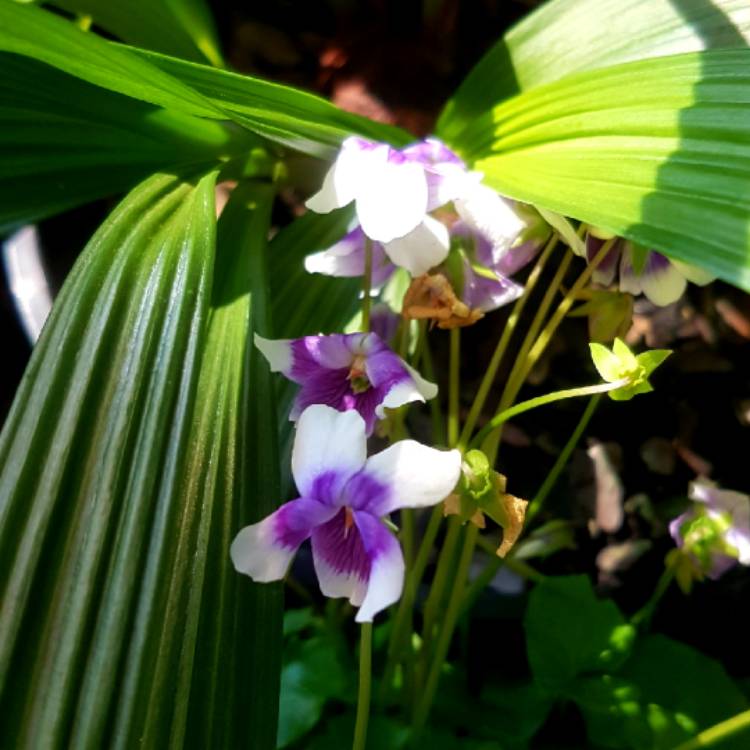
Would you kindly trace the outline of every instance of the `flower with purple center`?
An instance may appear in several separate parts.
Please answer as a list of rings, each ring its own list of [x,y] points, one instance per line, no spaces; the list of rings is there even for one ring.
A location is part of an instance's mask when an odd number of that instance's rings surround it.
[[[320,213],[326,213],[354,202],[360,231],[354,230],[335,246],[308,259],[307,270],[336,275],[355,275],[355,269],[364,269],[364,249],[366,237],[372,241],[376,267],[380,266],[383,253],[396,265],[406,268],[413,276],[422,275],[441,263],[449,253],[450,239],[448,228],[429,213],[450,203],[467,224],[487,237],[494,246],[511,244],[527,225],[495,191],[481,184],[482,173],[469,171],[460,158],[437,139],[429,138],[399,150],[389,146],[352,137],[345,140],[335,162],[326,175],[321,190],[306,201],[307,208]]]
[[[319,335],[290,340],[271,340],[255,335],[255,344],[267,359],[273,372],[281,372],[292,381],[301,385],[289,417],[295,421],[310,404],[325,404],[341,411],[356,410],[365,421],[368,435],[372,433],[377,419],[385,416],[384,408],[396,408],[410,402],[431,399],[437,394],[437,386],[425,380],[390,349],[376,333],[362,333]]]
[[[607,287],[619,278],[619,290],[636,296],[642,293],[655,305],[664,306],[671,304],[679,299],[685,291],[688,281],[703,286],[715,278],[701,269],[679,261],[670,259],[656,251],[642,248],[622,238],[617,238],[595,270],[592,278],[597,283]],[[606,241],[612,239],[613,234],[597,229],[590,229],[586,237],[586,254],[589,262],[596,256]]]
[[[684,513],[672,521],[669,526],[670,534],[679,548],[688,555],[700,574],[716,579],[736,564],[750,565],[750,496],[735,491],[719,489],[715,484],[704,478],[691,483],[688,495],[695,503]]]
[[[355,411],[339,412],[325,405],[312,405],[303,412],[298,422],[292,456],[292,472],[300,497],[285,504],[263,520],[241,530],[232,543],[230,553],[235,568],[260,583],[283,579],[296,551],[305,539],[311,538],[314,565],[322,593],[330,597],[346,597],[358,610],[356,621],[369,622],[379,612],[398,600],[402,592],[404,577],[404,561],[398,541],[381,519],[397,509],[426,507],[437,504],[453,490],[459,478],[461,459],[458,451],[440,451],[411,440],[400,441],[370,458],[366,457],[366,432],[364,420]]]

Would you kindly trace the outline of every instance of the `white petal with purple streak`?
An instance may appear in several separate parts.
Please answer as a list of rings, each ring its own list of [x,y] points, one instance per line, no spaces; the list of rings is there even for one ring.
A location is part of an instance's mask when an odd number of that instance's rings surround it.
[[[376,515],[385,515],[399,508],[413,508],[429,506],[438,503],[450,494],[459,479],[461,463],[461,456],[458,450],[443,451],[428,447],[412,440],[402,440],[368,459],[365,465],[364,473],[388,489],[388,493],[367,510]]]
[[[335,472],[337,479],[333,492],[364,465],[366,457],[366,446],[365,423],[362,417],[354,410],[340,412],[326,405],[316,404],[307,408],[301,415],[297,423],[297,430],[292,455],[292,471],[296,485],[301,495],[308,496],[314,494],[316,480],[322,475]]]
[[[445,225],[429,216],[425,216],[423,221],[416,226],[413,230],[404,236],[386,243],[384,247],[386,253],[393,263],[406,269],[414,276],[422,275],[439,264],[447,257],[450,245],[450,239],[449,232]]]
[[[376,614],[397,601],[400,597],[403,589],[405,569],[404,559],[398,542],[391,532],[375,517],[366,512],[354,511],[354,518],[361,537],[362,543],[370,561],[370,568],[365,595],[355,619],[359,622],[370,622]]]
[[[237,535],[230,546],[230,555],[236,570],[249,576],[256,582],[268,582],[278,580],[284,577],[293,556],[302,542],[308,538],[316,526],[325,522],[337,512],[336,508],[328,507],[314,500],[299,498],[283,505],[276,511],[258,523],[245,527]]]
[[[495,248],[506,249],[510,247],[526,227],[526,223],[518,216],[510,202],[501,197],[497,192],[482,184],[476,184],[463,196],[454,202],[456,209],[463,221],[476,231],[484,235]]]

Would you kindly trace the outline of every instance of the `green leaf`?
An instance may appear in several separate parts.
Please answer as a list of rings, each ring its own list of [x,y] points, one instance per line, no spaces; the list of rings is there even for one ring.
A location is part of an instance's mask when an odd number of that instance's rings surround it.
[[[214,163],[223,158],[248,151],[257,142],[250,134],[233,131],[223,124],[160,108],[99,88],[32,59],[6,53],[0,53],[0,171],[0,231],[21,223],[32,221],[83,203],[128,189],[153,172],[177,168],[192,163]]]
[[[363,117],[343,111],[319,96],[283,85],[244,75],[215,69],[142,50],[132,49],[134,54],[200,93],[217,106],[222,108],[235,122],[271,140],[293,149],[318,156],[331,157],[345,137],[354,134],[402,146],[414,139],[411,135],[395,127],[375,122]]]
[[[558,80],[572,73],[603,68],[626,62],[714,48],[742,48],[750,45],[750,18],[745,0],[649,0],[645,3],[626,0],[553,0],[544,4],[513,27],[475,66],[443,110],[437,126],[438,135],[449,140],[458,140],[461,132],[477,117],[504,99],[526,90]]]
[[[690,647],[660,635],[651,635],[637,643],[629,660],[617,675],[604,675],[578,679],[566,692],[581,708],[585,717],[590,740],[598,746],[612,748],[631,748],[635,750],[670,750],[699,732],[746,709],[747,701],[719,663]],[[731,742],[722,743],[721,747],[741,749],[746,747],[746,738],[737,738]]]
[[[108,0],[51,0],[51,4],[75,14],[91,17],[93,23],[128,43],[198,62],[207,61],[213,65],[222,66],[223,62],[211,13],[204,0],[129,0],[125,2],[112,2]]]
[[[237,530],[273,508],[279,499],[274,409],[267,375],[246,343],[251,329],[265,330],[263,260],[271,191],[263,193],[244,233],[235,224],[222,233],[214,283],[215,208],[213,172],[198,181],[157,174],[132,191],[92,239],[66,281],[35,351],[0,439],[0,627],[4,635],[0,645],[0,745],[17,748],[62,747],[238,747],[255,741],[258,748],[274,747],[280,624],[279,586],[257,587],[232,571],[227,548]],[[247,680],[254,671],[265,684]]]
[[[30,6],[22,6],[9,0],[0,0],[0,49],[37,59],[85,81],[132,98],[180,112],[212,119],[231,119],[244,128],[296,150],[327,158],[333,156],[344,137],[355,134],[402,145],[412,138],[399,129],[344,112],[320,97],[285,86],[112,43],[79,29],[75,25],[44,10]]]
[[[76,77],[107,89],[142,101],[189,114],[222,120],[226,116],[199,94],[130,52],[127,48],[110,43],[94,34],[83,31],[68,21],[43,9],[29,5],[21,5],[11,0],[0,0],[0,50],[34,58]]]
[[[553,693],[561,689],[578,675],[590,671],[603,671],[617,667],[628,657],[635,635],[635,629],[625,622],[616,605],[611,601],[597,599],[588,578],[584,576],[565,576],[545,579],[535,587],[531,594],[524,621],[529,661],[535,679],[540,686]]]
[[[459,144],[492,186],[505,195],[598,226],[683,261],[695,264],[740,287],[750,290],[750,50],[717,51],[648,60],[572,76],[514,97],[479,119],[462,136]]]

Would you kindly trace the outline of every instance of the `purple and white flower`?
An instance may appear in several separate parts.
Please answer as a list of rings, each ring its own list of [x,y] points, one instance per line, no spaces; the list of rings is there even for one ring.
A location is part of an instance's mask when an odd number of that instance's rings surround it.
[[[593,274],[594,281],[605,286],[612,284],[619,275],[619,290],[636,296],[642,293],[656,306],[666,306],[678,300],[685,291],[688,281],[703,286],[715,278],[703,270],[689,264],[670,259],[655,250],[637,250],[632,243],[622,238],[617,238],[606,255],[600,262]],[[615,235],[599,230],[589,230],[586,239],[586,254],[589,262],[595,257],[605,243]],[[641,257],[635,262],[639,252]]]
[[[255,344],[268,361],[273,372],[281,372],[292,381],[301,385],[290,414],[290,420],[296,420],[305,409],[313,404],[325,404],[341,411],[356,410],[365,421],[368,435],[372,433],[377,419],[385,416],[384,408],[396,408],[410,402],[431,399],[437,394],[437,386],[425,380],[389,348],[376,333],[365,333],[339,334],[308,336],[291,340],[271,340],[255,335]]]
[[[437,139],[429,138],[399,150],[385,144],[373,143],[354,136],[345,140],[335,162],[326,175],[321,190],[305,202],[308,208],[321,214],[354,203],[362,234],[347,235],[345,245],[312,256],[307,265],[308,270],[337,275],[353,275],[352,269],[365,266],[358,258],[364,255],[365,238],[380,244],[378,252],[384,252],[394,264],[405,268],[414,276],[422,275],[441,263],[449,255],[450,239],[448,228],[429,213],[452,202],[462,219],[475,230],[483,233],[495,245],[509,246],[527,225],[496,192],[481,184],[482,173],[469,171],[460,158]]]
[[[411,440],[400,441],[370,458],[366,458],[366,430],[364,420],[355,411],[339,412],[325,405],[312,405],[299,418],[292,456],[292,472],[300,497],[287,503],[260,522],[242,529],[232,543],[230,553],[236,570],[249,576],[256,582],[270,582],[283,578],[296,551],[306,539],[311,538],[314,565],[322,593],[330,597],[346,597],[358,610],[356,621],[369,622],[379,612],[398,600],[403,589],[404,561],[398,541],[381,519],[397,509],[424,507],[437,504],[453,490],[459,478],[461,459],[458,451],[440,451]]]
[[[689,554],[703,575],[716,579],[736,564],[750,565],[750,496],[735,491],[719,489],[715,484],[705,479],[700,479],[690,484],[688,495],[696,503],[684,513],[672,521],[669,526],[670,534],[679,548]]]

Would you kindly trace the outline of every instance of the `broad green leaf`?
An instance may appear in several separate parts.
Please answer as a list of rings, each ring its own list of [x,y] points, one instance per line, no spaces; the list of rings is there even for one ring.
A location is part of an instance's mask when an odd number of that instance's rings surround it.
[[[218,70],[142,50],[132,49],[133,53],[201,94],[228,113],[231,118],[245,127],[283,145],[307,153],[328,157],[332,155],[345,137],[355,134],[403,146],[414,138],[396,127],[374,122],[366,118],[343,111],[321,97],[287,86],[240,74]]]
[[[254,136],[223,124],[160,108],[99,88],[32,59],[6,53],[0,53],[0,176],[0,231],[19,223],[31,221],[104,196],[127,190],[149,174],[193,163],[215,163],[219,160],[249,151],[258,141]]]
[[[0,0],[0,50],[34,58],[90,83],[141,101],[184,113],[215,119],[231,119],[243,127],[278,143],[315,156],[332,157],[344,137],[357,134],[402,145],[411,139],[402,131],[343,111],[320,97],[288,87],[108,42],[93,34],[84,32],[68,21],[36,7],[19,5],[11,0]]]
[[[522,91],[558,80],[572,73],[608,67],[621,63],[714,48],[740,48],[750,45],[750,14],[746,0],[584,0],[554,0],[544,4],[513,27],[475,66],[446,106],[438,122],[437,131],[440,136],[452,140],[478,116],[502,100]]]
[[[253,327],[265,330],[262,261],[270,198],[267,188],[246,233],[225,234],[213,283],[215,233],[214,172],[198,180],[158,174],[133,190],[94,236],[66,281],[36,349],[0,439],[0,709],[0,746],[17,748],[239,746],[273,747],[280,616],[278,587],[256,587],[232,571],[227,548],[239,527],[261,516],[278,502],[275,416],[266,376],[246,342]],[[267,680],[260,691],[247,677],[255,670]]]
[[[670,750],[699,732],[746,709],[747,701],[719,663],[690,647],[660,635],[651,635],[637,643],[630,658],[619,673],[579,678],[565,693],[579,705],[586,720],[589,737],[596,746],[637,750]],[[720,746],[740,750],[748,744],[746,738],[738,737]]]
[[[587,222],[706,270],[745,289],[750,289],[750,77],[750,49],[714,51],[648,60],[571,76],[548,86],[538,87],[507,101],[473,123],[456,145],[494,188],[506,195]]]
[[[635,635],[635,629],[625,622],[616,605],[611,601],[597,599],[587,576],[564,576],[545,579],[535,587],[531,594],[524,621],[529,661],[534,678],[539,686],[553,693],[561,689],[579,674],[591,671],[603,671],[618,667],[629,654]]]
[[[0,0],[0,50],[34,58],[74,76],[106,89],[146,102],[185,113],[222,120],[226,116],[199,94],[130,52],[127,48],[112,44],[94,34],[83,31],[70,22],[48,11],[29,5],[21,5],[11,0]]]
[[[128,43],[199,62],[207,62],[220,67],[223,63],[216,31],[210,11],[204,0],[131,0],[115,2],[111,0],[51,0],[51,4],[73,13],[90,17],[93,23]]]

